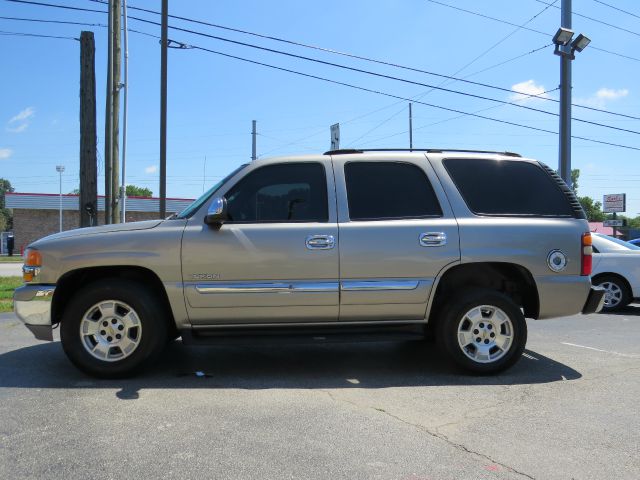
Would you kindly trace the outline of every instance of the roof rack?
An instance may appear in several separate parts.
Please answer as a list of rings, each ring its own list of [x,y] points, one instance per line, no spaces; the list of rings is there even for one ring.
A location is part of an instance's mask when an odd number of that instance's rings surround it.
[[[514,152],[504,151],[491,151],[468,149],[424,149],[416,148],[412,149],[400,148],[388,148],[386,149],[345,149],[331,150],[324,153],[324,155],[330,155],[353,154],[368,152],[390,152],[394,151],[411,152],[442,153],[446,152],[459,153],[477,153],[496,154],[514,157],[523,157],[519,154]]]

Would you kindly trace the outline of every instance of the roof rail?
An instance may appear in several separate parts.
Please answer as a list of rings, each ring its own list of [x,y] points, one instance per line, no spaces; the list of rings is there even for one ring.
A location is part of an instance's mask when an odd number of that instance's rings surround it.
[[[354,154],[368,152],[391,152],[395,151],[408,152],[413,152],[442,153],[446,152],[459,153],[477,153],[496,154],[514,157],[523,157],[519,154],[514,152],[504,151],[491,151],[468,149],[439,149],[435,148],[429,149],[413,148],[415,149],[397,148],[387,148],[385,149],[345,149],[331,150],[324,153],[326,155]]]

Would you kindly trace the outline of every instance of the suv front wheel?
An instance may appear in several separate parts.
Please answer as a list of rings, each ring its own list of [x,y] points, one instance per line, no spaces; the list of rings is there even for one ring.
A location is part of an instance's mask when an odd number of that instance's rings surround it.
[[[168,327],[166,316],[153,293],[141,284],[121,278],[109,278],[88,285],[76,293],[65,310],[61,324],[61,340],[64,351],[72,362],[85,373],[102,378],[113,378],[131,375],[144,365],[149,363],[161,353],[167,341]]]
[[[441,312],[442,316],[438,320],[438,341],[442,349],[456,364],[469,371],[479,374],[492,374],[505,370],[518,361],[524,350],[527,338],[527,325],[522,311],[509,297],[499,292],[489,290],[475,289],[448,302]]]

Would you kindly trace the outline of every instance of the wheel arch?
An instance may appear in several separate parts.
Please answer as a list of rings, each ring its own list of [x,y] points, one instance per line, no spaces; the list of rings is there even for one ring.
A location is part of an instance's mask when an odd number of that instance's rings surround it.
[[[428,323],[435,323],[439,310],[442,306],[444,301],[454,295],[462,289],[477,288],[485,288],[501,292],[510,297],[515,303],[523,308],[525,316],[529,318],[538,318],[540,305],[538,290],[531,272],[520,265],[506,262],[473,262],[454,265],[441,274],[437,282],[435,291],[432,295],[430,302],[430,308],[428,312]]]
[[[67,272],[58,280],[52,302],[51,318],[53,324],[59,324],[62,320],[65,310],[75,291],[89,284],[108,278],[121,278],[135,281],[152,290],[158,297],[164,310],[168,313],[167,318],[171,330],[176,328],[174,313],[166,291],[162,282],[155,272],[145,267],[133,266],[104,266],[102,267],[91,267],[78,269]]]

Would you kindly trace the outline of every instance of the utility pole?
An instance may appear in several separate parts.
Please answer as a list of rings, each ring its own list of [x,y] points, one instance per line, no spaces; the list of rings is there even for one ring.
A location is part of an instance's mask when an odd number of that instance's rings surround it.
[[[123,85],[124,91],[123,126],[122,153],[121,186],[120,195],[121,223],[126,223],[126,182],[125,178],[127,135],[128,91],[128,41],[127,10],[126,0],[123,0],[123,25],[124,47],[124,80]]]
[[[164,219],[166,216],[166,141],[167,119],[167,61],[168,39],[168,0],[162,0],[161,35],[161,107],[160,130],[160,201],[159,209],[160,218]]]
[[[410,101],[409,106],[409,142],[410,150],[414,149],[413,148],[412,119],[412,104]]]
[[[105,120],[104,159],[105,187],[104,196],[105,224],[111,223],[111,209],[112,165],[113,161],[112,152],[112,137],[113,103],[112,99],[113,91],[113,44],[112,40],[113,36],[113,6],[114,0],[110,0],[108,8],[108,41],[107,70]]]
[[[112,204],[111,209],[111,223],[120,223],[119,186],[119,128],[120,106],[121,70],[121,15],[120,0],[113,0],[113,74],[112,86],[113,90],[112,100],[113,104],[112,111],[112,161],[111,190],[112,194],[111,199]]]
[[[79,205],[80,227],[92,226],[93,220],[97,220],[97,163],[96,159],[97,145],[96,120],[96,90],[95,67],[95,44],[93,31],[82,31],[80,38],[80,57],[81,62],[80,85],[80,185]]]
[[[62,174],[65,170],[65,165],[57,165],[56,170],[59,174],[59,231],[62,232],[63,228],[63,214],[62,193]]]
[[[254,161],[257,159],[256,151],[257,149],[257,145],[256,138],[257,134],[256,127],[256,120],[252,120],[252,155],[251,160]]]
[[[560,175],[568,186],[571,187],[571,114],[572,60],[569,55],[560,55],[560,106],[559,129],[559,167]],[[561,27],[566,29],[571,30],[572,26],[571,0],[562,0],[561,7]],[[571,48],[568,44],[567,46],[559,47],[566,53],[570,52]]]

